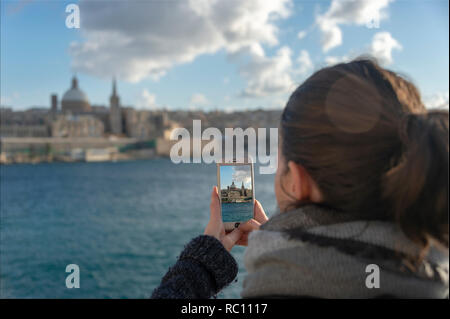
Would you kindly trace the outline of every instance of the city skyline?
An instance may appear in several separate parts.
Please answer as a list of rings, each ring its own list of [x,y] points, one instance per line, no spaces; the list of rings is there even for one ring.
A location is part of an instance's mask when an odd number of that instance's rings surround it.
[[[172,2],[130,1],[125,8],[121,3],[87,1],[1,1],[1,106],[22,110],[33,106],[50,107],[49,95],[55,93],[61,97],[73,75],[77,75],[81,86],[93,105],[107,105],[112,77],[116,76],[121,95],[122,104],[140,109],[198,109],[206,111],[217,109],[224,111],[263,108],[282,108],[291,92],[312,72],[331,63],[348,60],[361,54],[370,53],[376,57],[387,67],[407,75],[418,85],[427,106],[448,105],[448,2],[439,0],[406,2],[402,1],[357,1],[324,1],[320,3],[282,0],[273,5],[263,1],[252,0],[236,9],[232,2],[214,3],[202,6],[197,2]],[[64,9],[68,3],[80,4],[81,29],[67,29],[64,23],[67,15]],[[379,27],[367,28],[368,12],[379,14]],[[131,43],[128,50],[111,39],[115,31],[120,34],[117,38]],[[156,37],[161,44],[157,49],[148,38]],[[105,30],[105,37],[101,39],[95,37],[97,30]],[[184,24],[176,17],[187,14],[189,18]],[[227,13],[227,19],[220,20],[217,12]],[[346,16],[339,15],[345,8]]]

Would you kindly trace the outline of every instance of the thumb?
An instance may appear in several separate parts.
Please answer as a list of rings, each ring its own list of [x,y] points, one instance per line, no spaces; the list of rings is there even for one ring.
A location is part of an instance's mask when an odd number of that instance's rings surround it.
[[[216,186],[214,186],[211,194],[210,207],[210,221],[216,223],[221,221],[222,217],[221,218],[220,204],[219,199],[218,190]]]

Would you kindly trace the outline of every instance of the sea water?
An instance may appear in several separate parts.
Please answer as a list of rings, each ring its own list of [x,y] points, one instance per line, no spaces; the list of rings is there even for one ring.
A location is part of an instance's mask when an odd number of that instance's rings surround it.
[[[189,240],[202,233],[209,219],[209,204],[212,188],[216,183],[216,166],[212,164],[173,164],[169,159],[154,159],[156,160],[109,163],[76,163],[22,164],[0,167],[0,298],[148,298]],[[255,173],[255,193],[269,215],[275,209],[275,200],[273,192],[273,175],[260,175]],[[238,262],[239,270],[237,280],[219,294],[219,298],[238,298],[246,272],[243,263],[244,247],[236,246],[231,252]],[[78,264],[80,271],[80,288],[66,289],[66,266],[70,264]]]
[[[222,218],[223,222],[242,222],[247,221],[253,217],[253,202],[252,201],[248,202],[226,203],[221,203],[222,213]]]

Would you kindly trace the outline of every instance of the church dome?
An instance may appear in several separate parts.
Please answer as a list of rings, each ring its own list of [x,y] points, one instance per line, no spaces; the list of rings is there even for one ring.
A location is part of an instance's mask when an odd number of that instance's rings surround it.
[[[80,101],[89,102],[85,93],[79,89],[68,89],[63,96],[62,101]]]
[[[68,101],[89,102],[87,96],[83,91],[78,88],[78,82],[75,76],[72,80],[72,87],[68,90],[65,93],[62,98],[62,101]]]
[[[73,77],[72,81],[72,85],[70,89],[66,91],[62,98],[61,105],[62,103],[62,109],[65,113],[67,111],[74,113],[85,112],[89,112],[91,109],[87,96],[83,91],[79,89],[78,85],[78,81],[76,77]]]

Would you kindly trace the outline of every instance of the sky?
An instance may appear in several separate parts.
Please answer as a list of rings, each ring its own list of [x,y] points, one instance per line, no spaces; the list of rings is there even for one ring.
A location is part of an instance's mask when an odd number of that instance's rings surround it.
[[[127,1],[85,0],[77,1],[1,0],[1,17],[0,104],[18,110],[36,106],[50,107],[50,94],[56,93],[60,99],[70,85],[71,77],[76,73],[81,88],[87,95],[92,105],[108,105],[112,78],[116,76],[122,105],[145,109],[224,110],[224,111],[283,108],[289,96],[307,77],[320,68],[366,54],[376,57],[383,66],[405,75],[415,83],[421,92],[424,104],[430,107],[448,106],[449,90],[449,9],[447,0],[349,0],[315,1],[217,0]],[[66,23],[66,5],[76,3],[80,10],[80,28],[67,28]]]
[[[226,189],[227,186],[231,185],[234,180],[236,187],[240,188],[243,181],[245,188],[251,189],[251,171],[249,165],[242,165],[236,166],[228,165],[220,166],[220,180],[221,186],[220,184],[221,189]]]

